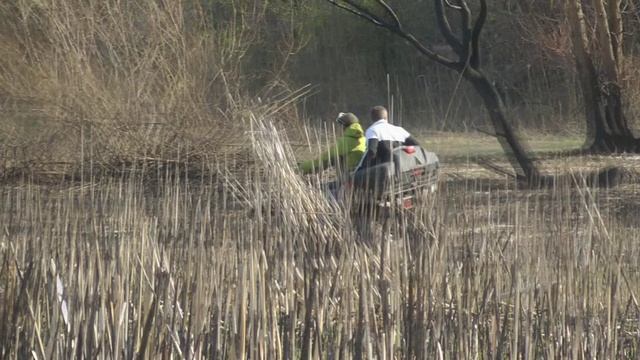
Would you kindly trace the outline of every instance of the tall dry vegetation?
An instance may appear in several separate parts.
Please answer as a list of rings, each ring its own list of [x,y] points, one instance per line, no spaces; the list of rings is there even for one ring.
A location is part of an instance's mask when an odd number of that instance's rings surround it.
[[[204,177],[188,181],[179,165],[174,169],[158,168],[156,189],[151,192],[134,172],[87,187],[62,186],[45,188],[32,184],[1,189],[0,302],[0,349],[3,357],[69,358],[74,357],[121,358],[384,358],[637,358],[639,347],[639,290],[637,209],[620,212],[621,206],[634,206],[619,199],[637,194],[637,187],[621,193],[558,184],[551,192],[514,191],[508,187],[487,191],[483,183],[472,181],[448,184],[435,196],[428,198],[404,226],[392,227],[390,236],[376,231],[366,242],[350,231],[348,214],[325,200],[320,189],[292,176],[293,153],[272,125],[258,120],[253,125],[253,152],[266,163],[237,177]]]
[[[263,34],[270,16],[268,4],[258,1],[156,1],[148,0],[132,2],[110,1],[25,1],[0,4],[0,87],[2,136],[0,143],[7,158],[24,161],[20,165],[47,162],[77,162],[83,156],[96,162],[111,165],[140,160],[171,159],[188,155],[201,157],[217,155],[227,150],[226,145],[237,143],[242,136],[242,119],[248,109],[258,109],[263,113],[291,111],[289,101],[296,93],[285,87],[278,73],[267,67],[253,67],[267,40]],[[298,44],[283,31],[271,36],[269,45],[276,47],[270,54],[272,61],[284,60]],[[262,102],[251,100],[260,95]]]

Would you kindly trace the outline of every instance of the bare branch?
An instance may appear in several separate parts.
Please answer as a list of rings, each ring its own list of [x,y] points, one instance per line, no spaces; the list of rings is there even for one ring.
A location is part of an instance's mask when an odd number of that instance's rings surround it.
[[[488,11],[487,6],[486,0],[480,0],[480,12],[472,31],[471,42],[471,50],[470,65],[475,68],[479,68],[480,64],[480,49],[479,42],[481,33],[487,18]]]
[[[464,53],[463,59],[466,63],[466,61],[470,55],[470,49],[472,33],[472,20],[471,11],[466,1],[467,0],[459,0],[460,6],[461,17],[462,45]]]
[[[341,0],[356,10],[369,16],[375,19],[386,27],[390,27],[393,25],[391,25],[382,18],[378,16],[364,6],[360,5],[356,1],[352,0]]]
[[[427,57],[432,60],[442,65],[454,70],[459,71],[463,69],[464,65],[456,61],[451,60],[444,56],[437,53],[433,50],[426,46],[416,39],[414,35],[404,32],[400,31],[395,33],[406,40],[420,52]]]
[[[464,65],[450,59],[436,52],[416,39],[414,35],[404,31],[394,11],[382,0],[377,0],[381,5],[388,9],[388,14],[394,18],[394,23],[390,23],[385,21],[361,5],[357,4],[352,0],[325,0],[333,5],[368,21],[376,25],[384,28],[388,30],[392,33],[404,39],[408,42],[421,53],[431,60],[456,71],[461,71]]]
[[[452,4],[449,0],[444,0],[447,6],[447,7],[457,10],[462,10],[462,7],[457,5]]]
[[[346,2],[351,6],[347,6],[335,0],[327,0],[328,2],[337,7],[355,15],[373,23],[374,24],[381,27],[387,27],[385,23],[380,19],[374,15],[367,12],[362,12],[356,8],[352,8],[353,4],[350,2]]]
[[[378,3],[386,10],[387,14],[391,16],[395,24],[398,29],[401,29],[401,24],[397,15],[395,11],[383,0],[377,0]]]
[[[447,17],[445,11],[444,7],[443,0],[435,0],[435,7],[437,23],[441,33],[447,42],[457,54],[461,57],[463,57],[463,49],[462,44],[458,38],[454,35]]]

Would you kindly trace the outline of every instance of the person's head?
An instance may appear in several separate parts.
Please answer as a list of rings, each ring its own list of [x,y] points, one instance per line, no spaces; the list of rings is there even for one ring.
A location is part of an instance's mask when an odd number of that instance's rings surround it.
[[[376,106],[372,108],[370,112],[371,120],[374,122],[382,119],[387,120],[388,120],[388,113],[386,108],[382,106]]]
[[[353,124],[358,123],[359,121],[355,114],[351,113],[339,113],[338,118],[337,116],[336,122],[343,126],[345,129]]]

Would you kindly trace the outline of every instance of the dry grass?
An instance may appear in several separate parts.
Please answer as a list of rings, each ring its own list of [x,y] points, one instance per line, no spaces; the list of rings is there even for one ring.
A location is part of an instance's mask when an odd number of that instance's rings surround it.
[[[296,117],[292,103],[301,93],[288,88],[277,72],[261,68],[257,71],[251,62],[255,52],[263,51],[269,5],[259,0],[231,0],[206,4],[199,1],[146,0],[127,3],[120,1],[43,0],[2,2],[0,9],[0,177],[24,169],[41,171],[42,163],[61,163],[80,168],[88,158],[96,165],[119,168],[124,163],[182,159],[186,157],[205,158],[242,155],[228,150],[238,142],[243,132],[241,119],[251,110],[265,114],[278,112],[282,119]],[[273,61],[284,67],[288,53],[297,43],[271,35]]]
[[[476,132],[457,133],[453,132],[430,132],[418,129],[413,132],[419,134],[422,143],[448,162],[465,162],[470,159],[473,160],[477,157],[503,157],[504,153],[499,143],[495,138],[488,135]],[[522,136],[527,142],[531,149],[535,153],[560,152],[580,149],[583,144],[584,140],[580,134],[573,133],[559,134],[546,134],[539,132],[525,132]]]
[[[252,124],[253,150],[265,166],[246,168],[244,174],[191,178],[181,169],[159,168],[152,188],[134,172],[95,183],[41,187],[29,183],[3,188],[0,195],[1,253],[0,347],[3,357],[194,358],[424,358],[637,358],[640,344],[638,296],[639,210],[626,196],[637,193],[637,184],[614,192],[559,184],[554,190],[534,192],[508,190],[509,186],[488,186],[477,180],[445,184],[399,227],[392,227],[390,236],[378,232],[365,242],[350,230],[347,212],[326,201],[320,189],[297,178],[292,169],[293,153],[272,125],[256,120]],[[15,268],[14,276],[3,269]]]

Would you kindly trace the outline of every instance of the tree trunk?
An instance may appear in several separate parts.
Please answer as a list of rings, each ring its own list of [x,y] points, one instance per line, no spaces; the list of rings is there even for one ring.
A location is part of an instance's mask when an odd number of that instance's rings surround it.
[[[584,14],[580,0],[567,0],[567,13],[571,28],[571,36],[576,67],[577,72],[581,87],[585,109],[586,125],[587,132],[584,147],[589,148],[593,146],[595,139],[600,138],[604,135],[603,121],[599,107],[601,102],[597,76],[595,69],[589,50],[589,40],[587,36],[586,26],[584,18]]]
[[[594,0],[599,50],[598,55],[602,62],[601,86],[603,95],[605,116],[606,124],[605,128],[608,132],[603,140],[614,137],[623,142],[625,138],[634,139],[624,114],[622,102],[622,94],[620,80],[622,53],[622,46],[620,39],[622,28],[622,24],[619,9],[620,4],[619,0],[608,0],[608,10],[602,0]],[[624,144],[617,145],[624,148]]]
[[[501,97],[496,88],[486,77],[482,72],[468,68],[464,73],[465,77],[473,86],[482,99],[487,110],[491,121],[496,133],[496,136],[502,147],[504,152],[514,169],[521,169],[525,174],[518,174],[523,177],[531,184],[536,184],[540,179],[540,174],[535,164],[528,154],[528,149],[517,135],[508,121],[506,115],[505,106]]]
[[[567,13],[571,28],[571,36],[577,72],[579,77],[584,101],[587,133],[585,148],[597,152],[636,152],[640,150],[640,141],[634,137],[624,113],[622,98],[622,89],[620,84],[622,64],[622,46],[621,42],[622,28],[622,21],[619,10],[620,0],[610,0],[605,7],[603,0],[593,0],[595,12],[597,41],[589,37],[582,7],[581,0],[567,0]],[[594,58],[600,59],[600,69],[596,68]]]

